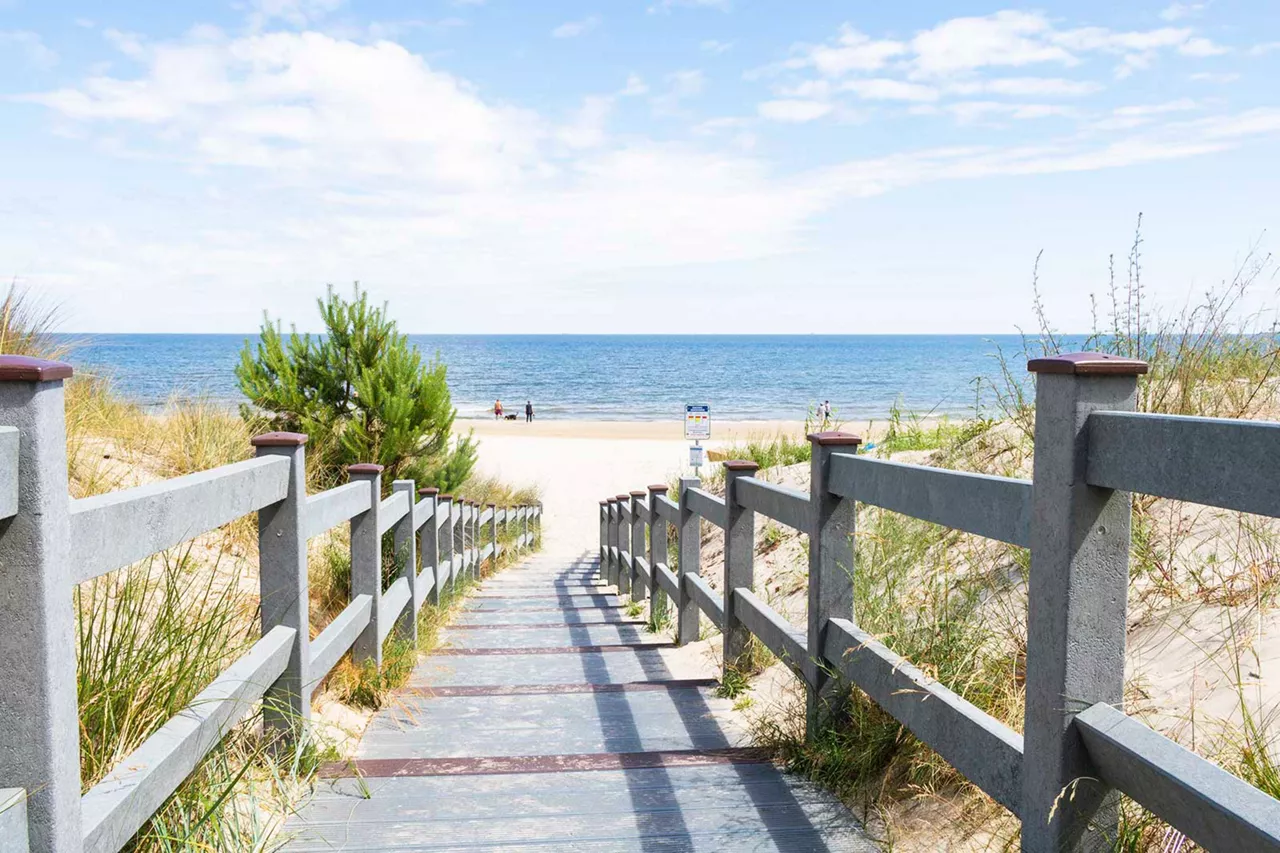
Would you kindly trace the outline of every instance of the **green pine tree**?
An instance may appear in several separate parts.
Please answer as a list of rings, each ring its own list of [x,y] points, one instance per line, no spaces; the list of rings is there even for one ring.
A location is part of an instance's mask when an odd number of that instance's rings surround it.
[[[309,467],[323,484],[340,482],[346,465],[371,461],[384,466],[384,482],[406,478],[452,491],[467,479],[475,462],[476,448],[470,435],[450,441],[456,410],[452,407],[445,366],[436,359],[426,362],[388,316],[386,307],[370,307],[367,294],[357,284],[350,302],[335,293],[332,287],[318,303],[326,333],[315,337],[293,331],[287,335],[265,315],[257,345],[246,341],[236,373],[239,385],[252,407],[268,413],[274,429],[307,433]]]

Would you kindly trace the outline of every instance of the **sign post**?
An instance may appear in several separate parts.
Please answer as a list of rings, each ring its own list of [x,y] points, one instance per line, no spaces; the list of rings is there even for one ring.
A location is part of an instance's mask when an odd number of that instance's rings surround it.
[[[709,404],[686,404],[685,409],[684,431],[685,439],[694,441],[694,446],[690,447],[690,465],[700,477],[700,470],[705,458],[704,449],[701,445],[701,440],[709,440],[711,436]]]

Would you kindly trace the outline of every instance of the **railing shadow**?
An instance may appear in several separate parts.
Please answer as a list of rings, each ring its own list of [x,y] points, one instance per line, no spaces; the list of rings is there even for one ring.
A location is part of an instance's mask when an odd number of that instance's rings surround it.
[[[798,850],[797,841],[807,853],[831,853],[816,827],[774,765],[730,762],[740,785],[750,798],[754,814],[746,814],[721,829],[734,836],[733,848],[787,851]],[[631,771],[624,771],[637,824],[641,849],[649,853],[697,848],[695,835],[690,829],[674,778],[665,767],[641,775]],[[716,749],[737,746],[716,720],[713,711],[701,689],[683,689],[671,692],[671,704],[693,748]],[[631,702],[626,691],[618,693],[595,693],[606,752],[648,751]],[[625,652],[581,654],[584,675],[588,683],[609,683],[612,679],[607,660],[629,654]],[[656,649],[633,652],[647,681],[660,682],[676,679]],[[574,645],[592,645],[591,634],[585,626],[570,626],[570,636]],[[751,845],[751,836],[739,830],[763,826],[770,846]],[[593,557],[588,560],[594,568],[599,560]],[[661,780],[661,787],[654,787],[655,780]]]

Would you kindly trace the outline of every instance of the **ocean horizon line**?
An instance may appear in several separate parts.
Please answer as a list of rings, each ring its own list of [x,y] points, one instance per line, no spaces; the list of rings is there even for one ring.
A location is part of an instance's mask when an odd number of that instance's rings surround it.
[[[409,337],[446,338],[482,337],[487,338],[597,338],[610,339],[633,338],[821,338],[839,339],[856,338],[1019,338],[1036,339],[1038,335],[1024,335],[1018,332],[866,332],[851,333],[797,332],[768,333],[674,332],[596,333],[562,332],[401,332]],[[49,333],[52,339],[75,339],[89,337],[259,337],[261,330],[250,332],[68,332]],[[1086,332],[1053,332],[1057,337],[1084,338],[1094,333]],[[321,332],[299,330],[299,334],[321,336]]]

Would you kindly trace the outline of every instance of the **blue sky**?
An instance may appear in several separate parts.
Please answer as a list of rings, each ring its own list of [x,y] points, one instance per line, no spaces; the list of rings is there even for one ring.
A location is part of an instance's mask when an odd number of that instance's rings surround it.
[[[1125,254],[1137,213],[1145,213],[1144,282],[1151,296],[1173,307],[1227,278],[1251,246],[1269,247],[1280,185],[1280,4],[1265,2],[882,3],[667,0],[589,2],[282,0],[84,3],[0,1],[0,269],[63,307],[65,328],[82,331],[252,331],[264,311],[309,329],[323,284],[361,281],[414,332],[1007,332],[1032,322],[1030,279],[1037,251],[1046,306],[1060,328],[1089,328],[1089,294],[1105,291],[1109,254]],[[1266,276],[1252,293],[1257,305],[1275,305],[1277,280]]]

